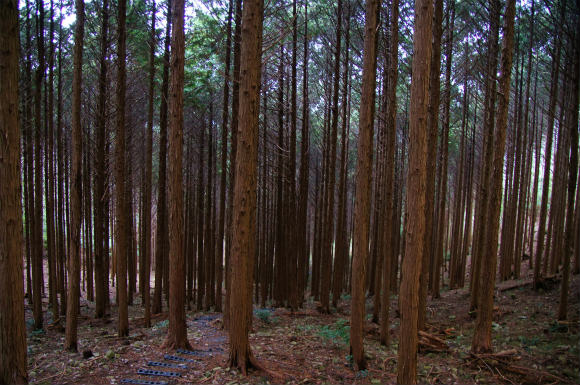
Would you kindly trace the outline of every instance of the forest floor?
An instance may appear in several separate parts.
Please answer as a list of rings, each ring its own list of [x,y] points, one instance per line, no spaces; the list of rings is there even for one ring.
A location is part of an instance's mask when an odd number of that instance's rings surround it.
[[[348,348],[349,298],[345,296],[336,310],[325,316],[316,310],[316,303],[309,301],[300,312],[292,313],[285,309],[255,309],[250,342],[255,356],[269,372],[251,371],[247,377],[227,368],[228,338],[222,326],[220,313],[187,311],[188,337],[195,351],[194,355],[183,355],[161,349],[167,330],[167,313],[153,316],[151,328],[143,328],[142,309],[138,302],[130,308],[130,337],[120,339],[116,335],[116,308],[107,320],[92,319],[94,304],[82,299],[79,326],[79,353],[64,352],[64,333],[60,327],[51,327],[50,311],[46,315],[44,331],[32,331],[32,310],[26,305],[28,332],[28,355],[30,383],[41,384],[61,383],[78,384],[119,384],[124,379],[138,379],[174,383],[234,384],[241,383],[257,384],[276,383],[306,384],[335,383],[364,384],[394,383],[396,378],[397,344],[400,319],[396,313],[396,296],[392,296],[390,320],[391,343],[387,348],[380,346],[378,326],[370,322],[372,299],[368,301],[369,320],[366,326],[365,348],[368,361],[368,370],[356,372],[352,369]],[[469,294],[467,290],[443,290],[440,298],[428,302],[428,333],[420,339],[426,342],[419,352],[418,374],[420,382],[433,384],[502,383],[508,384],[541,383],[578,383],[580,378],[579,336],[580,276],[572,277],[569,316],[570,322],[556,323],[560,286],[555,280],[540,292],[532,292],[530,275],[527,271],[525,279],[500,283],[496,289],[493,333],[494,355],[472,355],[470,350],[475,320],[468,314]],[[147,366],[148,361],[180,363],[164,360],[165,353],[191,359],[186,370]],[[136,374],[138,369],[145,369],[180,372],[179,378],[149,377]],[[82,353],[89,350],[93,356],[85,359]]]

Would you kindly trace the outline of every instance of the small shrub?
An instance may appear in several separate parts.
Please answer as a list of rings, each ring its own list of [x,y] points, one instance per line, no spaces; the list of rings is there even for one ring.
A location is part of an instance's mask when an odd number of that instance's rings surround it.
[[[272,324],[277,322],[277,318],[272,316],[272,312],[268,309],[263,308],[261,309],[257,309],[254,311],[254,315],[263,322],[267,324]]]
[[[318,335],[324,339],[330,341],[335,344],[341,343],[345,345],[349,345],[350,331],[350,327],[345,319],[338,319],[334,325],[325,325],[320,328]]]

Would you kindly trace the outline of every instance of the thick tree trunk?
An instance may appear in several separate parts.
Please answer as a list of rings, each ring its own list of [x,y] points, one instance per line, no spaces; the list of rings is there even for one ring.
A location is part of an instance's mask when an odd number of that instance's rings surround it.
[[[425,219],[425,197],[426,175],[428,100],[429,71],[430,67],[432,44],[433,3],[429,0],[419,0],[415,3],[414,58],[412,68],[412,73],[409,133],[409,168],[407,176],[407,207],[406,240],[405,255],[402,268],[402,279],[400,291],[400,299],[401,325],[399,343],[397,378],[398,383],[413,384],[417,382],[416,368],[417,364],[418,326],[418,301],[424,249]]]
[[[255,225],[257,174],[256,166],[258,162],[258,129],[259,99],[261,64],[263,4],[262,0],[245,0],[243,11],[243,28],[241,32],[240,73],[240,94],[245,96],[239,100],[239,110],[238,145],[240,150],[235,163],[236,173],[232,211],[232,221],[233,225],[231,252],[231,287],[229,317],[230,315],[229,329],[230,349],[228,365],[240,369],[245,375],[249,366],[259,366],[253,357],[248,340],[252,302],[251,289],[253,270],[253,260],[255,253]]]
[[[185,309],[185,260],[183,252],[183,193],[182,178],[183,122],[184,53],[185,49],[184,20],[184,0],[172,0],[172,23],[173,27],[171,41],[170,79],[168,107],[169,113],[169,146],[168,199],[170,203],[169,212],[169,310],[169,325],[167,337],[163,345],[167,348],[179,348],[190,349],[191,347],[187,339],[187,331]]]
[[[356,369],[363,370],[367,367],[363,343],[363,333],[365,318],[365,271],[369,249],[369,233],[373,145],[373,129],[375,106],[376,69],[377,57],[377,27],[379,23],[380,0],[368,0],[365,4],[365,22],[362,87],[360,110],[358,153],[356,171],[356,192],[357,196],[354,212],[354,244],[352,268],[352,291],[350,333],[350,349]]]
[[[0,45],[2,49],[0,53],[0,122],[0,135],[1,139],[0,152],[0,209],[0,290],[1,294],[0,299],[0,383],[11,384],[27,384],[27,362],[26,333],[24,308],[23,267],[22,257],[23,235],[21,198],[20,139],[18,82],[19,74],[19,55],[18,0],[10,0],[0,2]]]
[[[426,328],[426,306],[429,283],[429,273],[436,254],[433,247],[433,228],[435,209],[435,178],[437,171],[437,143],[440,100],[441,44],[443,9],[443,0],[434,0],[434,17],[432,31],[432,44],[429,79],[429,91],[427,127],[427,152],[426,165],[427,169],[425,191],[425,233],[423,241],[424,245],[422,256],[418,312],[418,327],[421,331]]]

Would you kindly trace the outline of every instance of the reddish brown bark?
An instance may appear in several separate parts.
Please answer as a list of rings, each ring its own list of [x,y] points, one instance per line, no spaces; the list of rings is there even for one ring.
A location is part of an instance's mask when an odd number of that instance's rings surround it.
[[[11,384],[20,384],[27,383],[27,357],[24,306],[23,269],[22,257],[23,243],[22,225],[20,152],[19,91],[19,55],[18,0],[10,0],[0,2],[0,45],[2,49],[0,53],[0,123],[0,184],[0,255],[0,337],[0,383]]]
[[[80,308],[80,272],[79,268],[80,260],[80,234],[82,217],[81,204],[81,176],[82,148],[81,115],[81,93],[82,71],[84,24],[84,0],[75,0],[76,14],[74,56],[72,104],[72,140],[71,195],[71,234],[69,247],[70,253],[68,266],[69,276],[69,284],[67,300],[66,335],[65,348],[70,351],[77,351],[77,319]]]
[[[429,0],[418,0],[415,4],[414,57],[412,68],[409,133],[409,167],[407,177],[407,213],[405,254],[402,269],[402,278],[400,290],[400,301],[401,323],[399,343],[397,377],[398,383],[413,384],[417,383],[417,376],[418,312],[418,302],[424,247],[425,221],[425,196],[427,141],[427,118],[429,74],[432,44],[433,3]]]
[[[253,357],[248,339],[252,301],[253,259],[255,254],[255,225],[257,174],[256,166],[258,162],[258,135],[259,97],[261,74],[261,56],[263,5],[263,0],[245,0],[242,21],[240,63],[240,94],[245,96],[239,100],[239,110],[238,145],[240,150],[235,163],[236,173],[232,211],[233,226],[231,252],[231,285],[229,317],[229,330],[230,348],[228,365],[239,369],[246,375],[248,367],[259,366]]]
[[[482,265],[480,285],[480,299],[472,345],[472,350],[476,353],[488,352],[492,350],[491,341],[491,329],[493,317],[493,296],[496,275],[500,212],[501,206],[505,148],[508,110],[510,95],[510,83],[512,68],[512,62],[514,46],[513,38],[514,32],[515,0],[508,0],[506,7],[504,33],[502,52],[500,83],[500,91],[498,95],[498,104],[495,137],[495,145],[492,177],[490,181],[490,197],[488,206],[490,223],[488,229],[488,234],[484,237],[487,241],[484,248],[486,250]]]
[[[365,316],[365,297],[364,293],[365,281],[365,270],[368,256],[371,191],[372,165],[373,152],[372,148],[375,105],[376,67],[377,57],[377,27],[379,22],[380,0],[368,0],[365,4],[365,22],[362,87],[360,110],[358,153],[356,171],[356,191],[357,197],[354,210],[354,242],[352,269],[352,291],[350,331],[350,349],[356,369],[363,371],[366,367],[366,359],[364,354],[363,337],[363,332]]]

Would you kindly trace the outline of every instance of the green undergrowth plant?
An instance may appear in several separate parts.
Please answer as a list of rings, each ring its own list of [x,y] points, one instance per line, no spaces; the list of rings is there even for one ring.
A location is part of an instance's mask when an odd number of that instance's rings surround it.
[[[265,308],[262,308],[254,310],[254,315],[259,319],[266,324],[273,324],[277,323],[278,319],[271,314],[274,313],[270,310]]]
[[[346,319],[339,319],[332,325],[325,325],[321,327],[317,334],[326,341],[330,341],[334,344],[341,344],[348,345],[350,336],[350,327]]]

